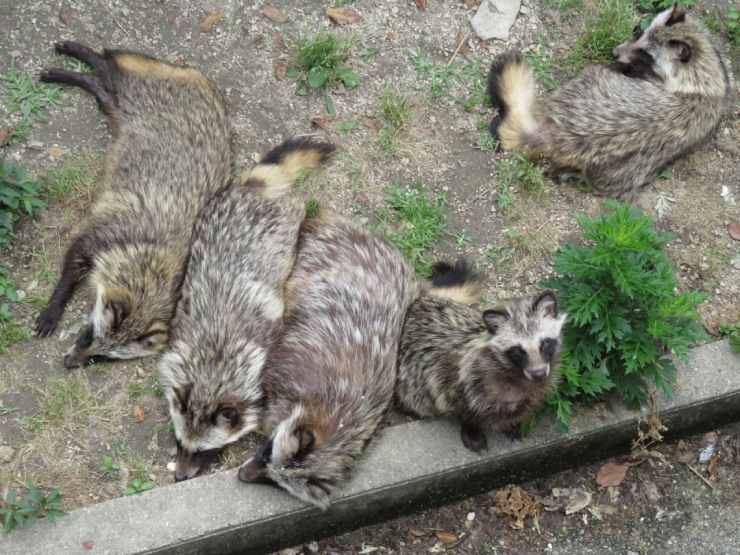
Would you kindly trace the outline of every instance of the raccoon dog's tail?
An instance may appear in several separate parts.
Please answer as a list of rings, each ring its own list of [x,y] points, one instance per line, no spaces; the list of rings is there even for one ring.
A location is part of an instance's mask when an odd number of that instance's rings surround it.
[[[528,135],[535,131],[537,125],[534,114],[536,95],[535,79],[532,70],[526,63],[519,52],[511,51],[501,56],[493,62],[489,76],[488,91],[493,104],[498,110],[498,116],[493,119],[490,126],[491,135],[498,137],[504,149],[518,149],[522,148]]]
[[[241,184],[247,186],[263,187],[262,193],[269,198],[277,198],[288,192],[297,179],[307,170],[319,167],[335,151],[335,146],[329,143],[318,142],[308,138],[294,138],[284,142],[268,152],[256,166],[249,171],[244,172],[241,177]]]
[[[431,279],[432,287],[427,293],[434,296],[451,300],[462,304],[471,305],[480,301],[482,296],[482,282],[480,277],[464,259],[459,259],[454,265],[444,262],[438,262],[433,266]]]

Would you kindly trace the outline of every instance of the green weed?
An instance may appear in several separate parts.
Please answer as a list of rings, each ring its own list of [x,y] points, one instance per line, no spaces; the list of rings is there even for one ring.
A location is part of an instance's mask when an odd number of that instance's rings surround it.
[[[496,166],[496,170],[499,181],[505,183],[510,187],[517,185],[524,191],[528,193],[541,193],[544,189],[545,184],[544,179],[544,172],[539,166],[520,153],[515,153],[512,157],[500,160]]]
[[[406,97],[387,87],[381,98],[380,107],[380,119],[383,124],[378,136],[378,141],[383,151],[388,155],[392,155],[396,153],[398,149],[400,136],[407,125],[411,118],[412,112],[410,100]]]
[[[389,188],[386,202],[389,209],[380,213],[380,232],[399,248],[421,276],[430,276],[432,267],[431,252],[434,243],[441,237],[446,225],[446,196],[442,194],[430,197],[425,190],[422,184],[417,182],[406,188],[395,185]]]
[[[671,354],[684,361],[691,345],[706,338],[696,310],[697,305],[707,298],[703,293],[691,292],[676,294],[677,282],[672,264],[664,249],[670,237],[654,230],[651,219],[630,205],[608,202],[606,213],[594,219],[583,217],[579,222],[585,243],[565,245],[555,256],[556,278],[544,281],[543,285],[557,290],[559,303],[568,314],[565,330],[561,372],[564,378],[556,393],[549,401],[563,426],[568,427],[574,399],[580,398],[593,399],[612,391],[617,391],[628,404],[636,406],[647,399],[649,387],[653,384],[669,396],[671,392],[676,370]]]
[[[20,115],[20,120],[15,126],[9,138],[11,143],[21,141],[26,139],[33,125],[43,117],[43,112],[48,108],[58,104],[61,93],[61,88],[57,86],[39,82],[30,75],[17,70],[12,64],[5,74],[0,78],[4,91],[3,99],[6,109],[11,113],[16,113]]]
[[[95,178],[94,172],[91,171],[89,166],[83,159],[71,159],[66,161],[57,167],[50,170],[44,178],[44,185],[46,190],[56,197],[61,198],[66,196],[70,193],[88,192],[94,184]]]
[[[320,91],[323,95],[327,112],[333,115],[337,112],[329,91],[342,84],[349,89],[356,88],[359,84],[359,77],[352,69],[345,65],[352,48],[351,40],[340,38],[329,32],[322,32],[310,39],[300,40],[293,61],[286,75],[299,80],[298,94],[306,95],[311,89]]]
[[[740,322],[730,325],[724,325],[720,326],[720,333],[721,333],[729,338],[730,347],[733,352],[740,353]]]
[[[0,312],[0,355],[6,352],[8,348],[17,343],[31,339],[31,334],[29,329],[11,319],[9,314],[4,315]],[[5,321],[1,320],[5,317]]]
[[[4,498],[0,500],[0,516],[3,520],[3,529],[6,535],[18,527],[33,525],[40,517],[53,521],[64,514],[61,508],[63,497],[57,488],[53,488],[49,494],[45,495],[29,481],[26,486],[28,491],[21,498],[16,490],[9,490]]]
[[[305,209],[307,218],[312,218],[316,217],[319,213],[320,209],[320,204],[315,198],[311,198],[306,201],[306,207]]]
[[[419,50],[410,52],[409,60],[422,84],[417,89],[422,90],[427,89],[432,98],[437,99],[445,97],[451,97],[467,111],[471,112],[490,105],[486,89],[487,70],[480,62],[460,63],[436,63]],[[459,95],[452,94],[460,89]]]
[[[103,477],[108,480],[112,479],[117,476],[121,469],[120,465],[114,462],[113,458],[109,455],[105,455],[102,460],[100,467],[100,471]]]
[[[97,402],[91,391],[84,377],[78,375],[73,378],[60,378],[49,381],[45,390],[45,398],[41,406],[44,423],[54,426],[62,426],[69,420],[73,418],[85,418],[97,406]]]
[[[138,478],[134,478],[129,484],[125,491],[125,495],[129,496],[141,493],[156,488],[156,483],[149,480],[142,480]]]
[[[672,7],[674,5],[678,5],[687,8],[691,8],[696,5],[696,0],[636,0],[635,4],[639,11],[645,13],[656,13]]]
[[[553,74],[554,67],[551,55],[545,48],[541,42],[537,50],[526,53],[525,58],[532,69],[538,81],[546,91],[552,91],[557,87],[558,83]]]
[[[359,122],[355,120],[350,120],[342,122],[337,124],[336,128],[340,133],[345,134],[360,128],[361,126]]]
[[[0,160],[0,247],[4,247],[12,239],[15,226],[22,214],[32,215],[47,204],[41,198],[43,187],[41,183],[30,178],[25,169],[6,160]]]

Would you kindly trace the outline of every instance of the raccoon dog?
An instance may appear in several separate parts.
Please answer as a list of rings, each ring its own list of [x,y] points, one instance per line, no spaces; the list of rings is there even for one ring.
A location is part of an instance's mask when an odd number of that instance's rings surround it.
[[[245,177],[243,185],[224,188],[214,195],[198,216],[193,230],[191,251],[172,330],[171,350],[160,361],[160,376],[168,402],[177,440],[176,481],[191,478],[221,448],[257,428],[263,400],[261,375],[267,353],[281,325],[283,313],[283,289],[294,262],[299,229],[305,215],[304,201],[289,192],[301,170],[319,165],[335,149],[332,145],[304,140],[290,140],[275,148]]]
[[[156,354],[165,348],[195,216],[210,196],[227,183],[231,173],[230,131],[222,98],[211,82],[195,69],[173,66],[140,54],[110,50],[99,54],[76,42],[57,43],[56,51],[91,65],[95,73],[85,74],[59,69],[42,71],[40,80],[79,86],[94,96],[112,124],[114,140],[107,157],[103,188],[85,227],[68,248],[63,261],[62,274],[48,304],[37,320],[36,331],[41,337],[52,334],[77,287],[86,279],[91,286],[94,304],[88,323],[63,361],[67,369],[86,363],[90,358],[129,359]]]
[[[281,337],[268,357],[264,373],[264,385],[267,396],[263,430],[268,439],[239,470],[239,479],[246,482],[271,481],[298,498],[321,508],[328,508],[331,494],[344,481],[376,430],[391,401],[395,382],[397,349],[406,310],[418,293],[418,284],[413,273],[396,248],[345,220],[322,215],[306,222],[302,231],[295,269],[287,284],[285,324]]]
[[[644,32],[637,26],[633,39],[618,46],[613,50],[614,64],[588,67],[577,77],[543,100],[536,99],[534,75],[518,53],[508,53],[493,64],[489,79],[489,93],[500,114],[491,124],[491,133],[499,137],[502,148],[520,150],[529,155],[547,158],[560,167],[580,170],[599,194],[626,199],[632,198],[642,186],[652,182],[665,166],[704,141],[714,130],[733,104],[733,84],[729,65],[712,37],[700,21],[675,6],[658,14]]]
[[[477,300],[479,280],[463,262],[453,267],[441,262],[434,269],[431,289],[412,304],[407,315],[399,350],[396,401],[401,409],[421,417],[454,414],[462,421],[461,436],[464,445],[474,451],[487,449],[487,441],[483,426],[491,421],[502,431],[515,434],[520,423],[531,417],[542,405],[549,391],[557,384],[559,355],[562,342],[561,329],[566,317],[558,314],[556,298],[552,292],[546,291],[537,296],[512,300],[504,307],[482,312],[468,305]]]

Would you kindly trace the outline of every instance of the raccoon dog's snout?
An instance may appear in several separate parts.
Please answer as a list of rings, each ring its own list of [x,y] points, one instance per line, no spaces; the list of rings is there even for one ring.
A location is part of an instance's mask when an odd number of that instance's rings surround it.
[[[534,381],[541,381],[545,379],[549,374],[549,365],[537,368],[533,368],[525,370],[525,375],[529,380]]]

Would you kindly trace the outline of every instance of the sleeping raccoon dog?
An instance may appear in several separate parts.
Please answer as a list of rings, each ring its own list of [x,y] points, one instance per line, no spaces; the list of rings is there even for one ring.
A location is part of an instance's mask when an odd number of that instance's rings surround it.
[[[468,305],[478,301],[480,280],[463,261],[453,266],[444,263],[436,264],[432,278],[432,288],[412,304],[408,312],[399,349],[396,400],[401,409],[421,417],[454,414],[462,421],[461,435],[464,446],[477,452],[488,447],[484,427],[490,421],[505,433],[516,433],[519,424],[532,417],[542,405],[551,389],[557,385],[559,357],[562,341],[561,330],[567,315],[558,313],[556,298],[552,292],[546,291],[536,296],[515,299],[500,308],[481,311]]]
[[[588,66],[581,74],[544,99],[536,99],[535,80],[531,69],[518,53],[507,53],[493,64],[489,80],[489,93],[500,114],[491,124],[491,133],[499,138],[503,148],[519,150],[530,156],[547,158],[560,168],[579,170],[598,193],[629,200],[645,185],[651,183],[665,166],[703,142],[714,131],[721,119],[733,106],[734,87],[728,61],[700,21],[674,6],[658,14],[644,32],[637,26],[633,39],[618,46],[613,50],[614,62],[610,66]]]
[[[306,222],[302,231],[295,268],[286,286],[286,311],[283,330],[265,365],[263,386],[267,397],[263,431],[269,438],[239,470],[239,479],[246,482],[271,481],[298,498],[325,509],[335,489],[348,477],[353,466],[374,434],[392,400],[396,376],[396,358],[404,316],[409,305],[418,294],[418,285],[413,272],[396,248],[346,220],[323,214]]]
[[[305,216],[305,204],[299,195],[291,194],[292,185],[303,170],[318,167],[334,149],[333,145],[295,138],[285,142],[268,153],[257,166],[244,176],[242,184],[226,187],[214,195],[198,216],[192,234],[190,253],[172,330],[171,346],[160,362],[160,376],[169,405],[178,447],[175,476],[178,481],[193,477],[222,447],[257,429],[263,406],[262,370],[267,354],[282,324],[284,286],[293,267],[300,226]]]

